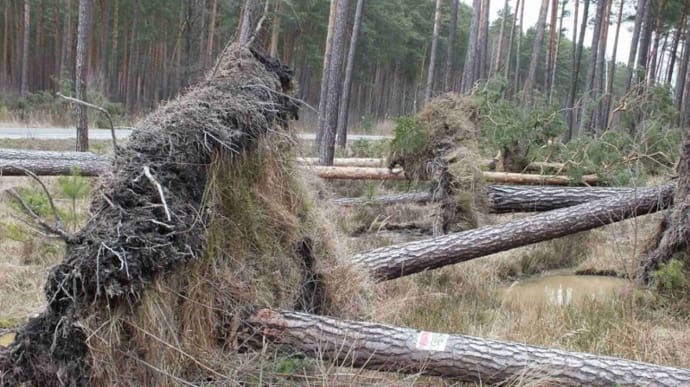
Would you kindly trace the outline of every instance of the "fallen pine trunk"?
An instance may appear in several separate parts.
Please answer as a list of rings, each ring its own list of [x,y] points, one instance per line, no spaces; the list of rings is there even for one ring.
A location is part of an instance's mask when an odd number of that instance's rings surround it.
[[[374,167],[372,168],[384,167],[386,163],[386,160],[382,158],[335,158],[333,161],[333,166],[348,167]],[[319,158],[311,158],[299,157],[295,160],[300,164],[309,165],[319,165]]]
[[[70,175],[73,169],[78,169],[80,174],[84,176],[97,176],[102,174],[111,168],[111,161],[105,157],[86,152],[60,152],[6,149],[0,149],[0,175],[25,175],[25,170],[29,170],[38,175]]]
[[[391,170],[384,168],[348,167],[326,166],[309,166],[308,169],[318,176],[325,179],[345,179],[368,180],[404,180],[406,178],[402,170]],[[593,184],[599,181],[598,175],[586,175],[578,182],[567,176],[553,175],[524,174],[516,173],[483,171],[482,175],[484,179],[491,182],[507,184],[552,185],[567,185],[576,183]]]
[[[533,212],[542,212],[576,205],[617,195],[634,192],[636,188],[620,187],[560,187],[538,186],[492,185],[486,187],[490,213]],[[432,195],[427,192],[409,192],[404,193],[376,196],[369,198],[338,198],[333,200],[334,204],[345,207],[353,207],[371,204],[389,205],[411,203],[423,204],[432,201]]]
[[[570,207],[552,211],[502,224],[483,227],[463,232],[386,247],[353,256],[352,261],[359,265],[380,281],[388,280],[484,256],[498,252],[587,230],[629,218],[655,212],[670,207],[673,200],[674,185],[669,184],[661,187],[640,190]]]
[[[625,187],[566,187],[532,186],[494,185],[486,187],[489,200],[490,212],[495,213],[526,212],[540,212],[578,205],[589,202],[619,195],[634,193],[640,189]]]
[[[369,322],[346,321],[310,314],[278,310],[262,309],[249,318],[249,324],[269,341],[287,345],[295,349],[323,360],[336,361],[346,367],[359,367],[371,370],[442,376],[470,382],[493,384],[517,379],[551,385],[587,386],[642,385],[675,386],[690,384],[690,370],[668,367],[605,356],[558,350],[510,342],[477,338],[463,335],[447,335]]]

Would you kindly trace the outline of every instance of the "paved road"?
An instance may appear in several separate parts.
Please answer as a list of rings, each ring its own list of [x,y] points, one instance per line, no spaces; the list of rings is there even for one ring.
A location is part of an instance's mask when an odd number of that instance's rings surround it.
[[[57,139],[71,139],[76,138],[76,129],[68,128],[12,128],[0,127],[0,138],[19,139],[25,139],[29,138],[46,140]],[[89,138],[95,140],[109,140],[111,137],[110,130],[104,129],[89,129]],[[371,135],[359,135],[353,134],[348,136],[348,140],[359,140],[378,141],[392,138],[391,136]],[[119,140],[126,138],[131,134],[132,130],[116,129],[116,136]],[[297,137],[307,140],[314,140],[316,134],[312,133],[299,133]]]

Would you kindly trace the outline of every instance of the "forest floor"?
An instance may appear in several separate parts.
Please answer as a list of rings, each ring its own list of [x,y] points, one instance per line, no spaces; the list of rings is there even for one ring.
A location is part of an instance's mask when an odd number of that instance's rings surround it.
[[[578,272],[611,272],[623,277],[634,278],[639,254],[647,240],[653,235],[661,215],[654,214],[614,224],[594,230],[497,254],[444,268],[375,285],[370,306],[362,319],[432,331],[459,333],[490,338],[508,340],[560,349],[615,356],[664,365],[690,368],[690,304],[686,296],[663,294],[654,289],[641,288],[628,279],[616,279],[612,290],[600,296],[577,297],[579,292],[588,289],[574,289],[573,302],[555,302],[547,289],[528,300],[508,296],[525,283],[531,283],[555,275],[572,275]],[[45,306],[43,288],[49,269],[63,258],[63,243],[32,231],[18,219],[19,214],[4,196],[0,201],[0,337],[4,329],[20,326]],[[453,381],[436,378],[373,373],[336,367],[322,361],[280,357],[274,353],[267,353],[262,361],[261,378],[272,378],[297,385],[454,385]],[[325,183],[319,185],[330,191],[331,196],[366,196],[411,188],[405,183],[364,183],[351,184]],[[350,252],[362,251],[425,236],[374,231],[350,238]],[[75,221],[71,227],[78,227],[87,217],[89,198],[78,199],[76,214],[70,214],[71,201],[61,194],[56,177],[43,179],[66,217]],[[1,146],[53,150],[72,149],[73,143],[59,141],[47,141],[40,144],[17,141],[4,141]],[[24,177],[0,177],[0,190],[21,186],[33,193],[39,189],[35,183]],[[426,206],[403,205],[387,209],[403,219],[430,212]],[[365,218],[357,209],[343,210],[339,222],[343,229],[352,229]],[[343,153],[360,156],[380,156],[380,144],[360,144]],[[539,385],[539,375],[524,375],[510,385]],[[501,223],[524,214],[490,216],[488,223]],[[107,153],[107,141],[100,150]],[[302,153],[309,154],[308,146]]]

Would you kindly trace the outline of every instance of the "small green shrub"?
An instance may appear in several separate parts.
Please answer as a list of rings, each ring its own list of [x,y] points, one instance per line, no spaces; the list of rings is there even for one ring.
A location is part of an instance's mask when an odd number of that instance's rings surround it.
[[[674,257],[668,262],[661,265],[657,270],[652,273],[652,283],[657,290],[658,291],[663,294],[673,296],[678,294],[682,294],[687,290],[688,282],[684,262],[678,257]]]
[[[74,168],[70,176],[61,176],[58,180],[58,186],[60,193],[71,201],[71,213],[69,217],[72,222],[74,230],[76,230],[78,226],[78,218],[77,214],[76,201],[84,198],[90,195],[92,187],[90,182],[88,179],[81,176],[78,168]]]

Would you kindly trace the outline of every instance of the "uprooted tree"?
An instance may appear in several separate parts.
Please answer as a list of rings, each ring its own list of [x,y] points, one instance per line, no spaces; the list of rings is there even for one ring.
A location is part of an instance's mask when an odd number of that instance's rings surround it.
[[[652,380],[668,386],[689,381],[689,371],[590,355],[572,354],[515,344],[457,336],[446,337],[442,348],[415,350],[413,339],[422,335],[416,330],[327,318],[315,314],[343,317],[358,316],[366,290],[362,284],[367,275],[341,259],[326,222],[315,209],[293,169],[292,141],[284,134],[286,121],[297,112],[289,96],[291,72],[280,64],[246,49],[230,48],[208,81],[153,113],[133,135],[127,147],[117,149],[111,174],[104,176],[91,204],[91,216],[83,229],[73,235],[62,232],[67,245],[64,261],[51,270],[46,287],[47,309],[21,329],[11,347],[0,351],[0,383],[4,385],[167,385],[225,381],[239,374],[233,367],[242,362],[239,352],[273,342],[339,362],[377,370],[446,375],[469,381],[499,381],[522,374],[525,364],[559,384],[601,385]],[[593,216],[608,216],[611,221],[669,206],[674,188],[670,186],[592,203]],[[540,238],[574,230],[571,223],[543,220]],[[583,220],[582,208],[574,207],[561,215],[576,214],[575,221]],[[450,252],[445,244],[435,256]],[[377,276],[382,271],[364,264]],[[396,275],[405,271],[395,266]]]

